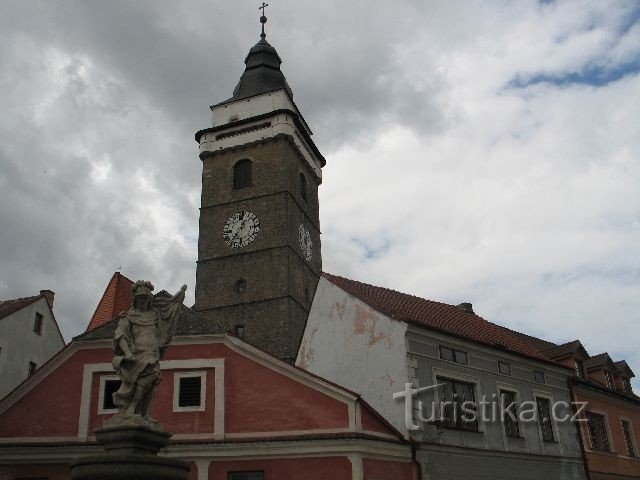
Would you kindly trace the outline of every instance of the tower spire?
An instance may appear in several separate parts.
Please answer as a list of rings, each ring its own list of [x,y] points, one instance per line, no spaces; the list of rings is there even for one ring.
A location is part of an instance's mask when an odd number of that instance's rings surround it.
[[[269,6],[269,4],[264,2],[262,2],[262,4],[259,8],[259,10],[262,10],[262,15],[260,18],[260,22],[262,26],[261,38],[266,38],[265,27],[265,23],[267,22],[267,18],[265,15],[265,8]]]

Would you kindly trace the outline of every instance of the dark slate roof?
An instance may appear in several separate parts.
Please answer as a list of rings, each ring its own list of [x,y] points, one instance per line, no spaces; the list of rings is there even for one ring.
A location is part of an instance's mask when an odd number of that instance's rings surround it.
[[[199,315],[189,307],[183,306],[183,312],[174,336],[198,335],[203,334],[222,334],[227,332],[219,323],[207,319]],[[74,337],[73,341],[89,341],[113,338],[117,323],[117,317],[104,324],[92,330],[86,332],[78,336]],[[164,290],[155,295],[158,296],[165,296],[170,295]]]
[[[26,297],[15,299],[4,300],[0,300],[0,319],[4,318],[33,303],[44,296],[42,295],[35,295],[37,296]]]
[[[285,77],[280,68],[282,62],[276,50],[263,37],[258,43],[251,48],[245,60],[246,68],[234,90],[232,97],[218,104],[221,105],[238,100],[273,91],[283,89],[287,92],[289,96],[293,99],[293,93],[287,82]]]
[[[626,374],[630,376],[631,377],[635,377],[634,373],[625,360],[620,360],[622,361],[618,361],[614,362],[614,365],[617,372],[622,374]]]
[[[501,327],[459,307],[424,299],[419,297],[325,273],[322,274],[325,278],[343,290],[353,295],[378,310],[398,320],[456,335],[467,339],[514,352],[528,357],[547,362],[553,363],[537,349],[508,329]]]

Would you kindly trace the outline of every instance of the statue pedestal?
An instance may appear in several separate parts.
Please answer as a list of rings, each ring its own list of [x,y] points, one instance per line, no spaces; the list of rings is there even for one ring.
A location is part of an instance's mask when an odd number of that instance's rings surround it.
[[[112,424],[95,431],[97,441],[105,448],[107,454],[77,458],[71,464],[71,476],[73,480],[186,480],[190,469],[189,464],[181,460],[157,456],[158,451],[168,443],[171,434],[157,427],[143,424],[125,424]]]

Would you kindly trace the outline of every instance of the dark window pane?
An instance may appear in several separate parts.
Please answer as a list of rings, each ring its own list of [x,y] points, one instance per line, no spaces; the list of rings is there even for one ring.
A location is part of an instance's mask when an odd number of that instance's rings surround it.
[[[252,186],[252,161],[244,159],[246,160],[241,160],[235,164],[234,168],[233,177],[233,181],[234,189]]]
[[[29,363],[28,370],[28,376],[30,376],[34,374],[37,368],[37,364],[34,362],[30,361]]]
[[[299,178],[300,193],[303,200],[307,201],[307,182],[306,177],[301,172]]]
[[[628,456],[635,457],[636,455],[635,449],[633,441],[632,436],[631,426],[629,422],[625,420],[622,420],[622,425],[624,437],[627,449]]]
[[[538,383],[545,383],[545,376],[544,372],[536,371],[534,371],[534,381]]]
[[[179,383],[179,398],[178,407],[196,407],[200,406],[201,396],[201,377],[181,377]]]
[[[586,414],[588,429],[592,447],[595,450],[610,451],[607,430],[604,416],[591,412],[587,412]]]
[[[501,399],[502,417],[505,428],[505,434],[510,437],[520,437],[518,418],[518,412],[515,392],[502,390],[500,392]]]
[[[34,327],[33,331],[38,334],[41,334],[42,332],[43,319],[43,315],[39,313],[36,313],[35,316],[34,323]]]
[[[102,409],[105,410],[115,409],[117,408],[113,401],[113,395],[120,387],[122,381],[114,379],[115,380],[106,380],[104,384],[103,401]]]
[[[454,355],[453,350],[447,347],[440,346],[440,355],[441,359],[449,361],[454,361]]]
[[[508,363],[504,362],[498,362],[499,373],[503,374],[504,375],[511,375],[510,365]]]
[[[455,358],[455,362],[458,363],[464,364],[468,364],[467,354],[465,352],[459,351],[455,350],[457,351],[454,351]]]
[[[536,397],[537,411],[538,415],[538,419],[542,433],[543,440],[549,442],[555,441],[554,437],[553,430],[552,422],[550,412],[550,403],[548,399],[544,398]]]
[[[230,472],[228,476],[228,480],[264,480],[264,472]]]
[[[457,428],[474,431],[478,431],[478,425],[477,420],[473,414],[476,410],[474,391],[474,385],[469,383],[448,379],[438,378],[437,381],[441,385],[440,389],[441,395],[441,406],[443,421],[443,426],[451,428]],[[465,408],[463,409],[463,403]]]

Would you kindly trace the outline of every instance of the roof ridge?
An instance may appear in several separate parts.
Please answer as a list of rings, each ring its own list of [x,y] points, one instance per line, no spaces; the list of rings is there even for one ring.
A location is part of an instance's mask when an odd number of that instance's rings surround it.
[[[515,353],[558,365],[542,353],[540,348],[533,345],[522,337],[535,338],[518,332],[488,320],[473,312],[466,311],[458,306],[423,298],[412,294],[405,293],[385,287],[379,287],[370,284],[323,272],[322,276],[343,290],[394,319],[441,331],[477,342],[482,343],[495,347],[500,347]]]

